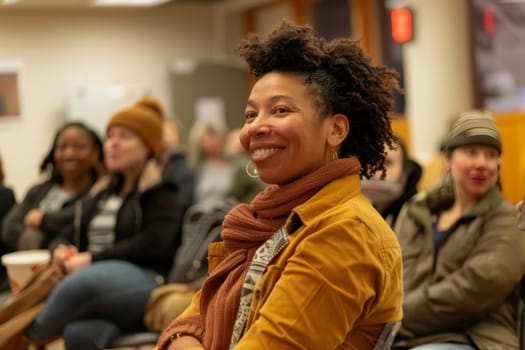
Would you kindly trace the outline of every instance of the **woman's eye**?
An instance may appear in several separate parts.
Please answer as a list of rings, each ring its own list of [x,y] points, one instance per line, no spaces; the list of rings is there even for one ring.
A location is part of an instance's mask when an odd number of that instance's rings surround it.
[[[250,119],[255,118],[257,114],[254,112],[246,112],[245,115],[245,119]]]
[[[487,158],[492,160],[497,159],[499,158],[499,154],[496,152],[490,152],[487,154]]]
[[[88,145],[86,144],[77,144],[74,146],[75,150],[79,151],[77,150],[83,150],[88,148]]]
[[[275,113],[278,114],[282,114],[287,113],[290,111],[287,108],[283,107],[278,107],[275,109]]]

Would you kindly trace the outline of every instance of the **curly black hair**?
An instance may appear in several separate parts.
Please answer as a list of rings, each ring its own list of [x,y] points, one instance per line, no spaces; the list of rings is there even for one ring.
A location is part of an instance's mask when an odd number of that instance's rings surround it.
[[[385,146],[394,147],[396,139],[391,127],[389,114],[394,104],[393,91],[399,91],[398,73],[386,67],[372,65],[370,58],[366,56],[356,40],[341,38],[327,41],[318,35],[312,27],[297,25],[284,21],[265,37],[255,34],[251,34],[241,41],[238,47],[238,52],[247,62],[251,72],[258,79],[270,72],[296,73],[305,76],[305,84],[316,99],[316,104],[323,118],[340,113],[346,115],[350,124],[350,132],[341,145],[339,157],[357,156],[361,163],[361,176],[368,178],[378,171],[385,175],[384,161],[386,156]]]
[[[98,150],[99,156],[98,162],[102,165],[104,164],[103,145],[101,138],[98,136],[97,132],[92,129],[82,122],[76,121],[68,122],[61,126],[56,132],[50,149],[42,161],[39,168],[41,173],[50,172],[51,174],[51,180],[60,184],[63,180],[60,174],[55,170],[55,160],[54,155],[59,137],[66,130],[72,127],[78,128],[84,131],[88,136],[94,149]],[[96,180],[100,174],[100,168],[93,167],[91,171],[92,182]]]

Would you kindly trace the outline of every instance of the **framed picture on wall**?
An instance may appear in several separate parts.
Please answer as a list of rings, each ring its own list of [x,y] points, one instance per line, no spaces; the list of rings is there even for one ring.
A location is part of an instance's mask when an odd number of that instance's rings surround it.
[[[10,62],[0,62],[0,121],[5,119],[20,118],[22,114],[21,91],[21,64]]]

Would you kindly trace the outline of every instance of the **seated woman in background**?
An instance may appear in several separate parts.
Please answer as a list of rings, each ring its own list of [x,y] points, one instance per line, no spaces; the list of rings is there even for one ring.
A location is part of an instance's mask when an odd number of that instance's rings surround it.
[[[328,42],[321,38],[309,27],[284,23],[266,37],[252,36],[241,44],[240,51],[257,80],[251,91],[245,111],[245,120],[240,139],[252,162],[251,174],[257,173],[265,183],[271,184],[250,203],[235,206],[223,221],[222,242],[209,245],[210,274],[188,308],[162,334],[157,345],[160,350],[196,349],[357,349],[388,348],[377,344],[382,334],[391,334],[392,328],[402,318],[402,263],[398,242],[393,232],[366,198],[360,194],[360,176],[369,177],[377,171],[384,171],[384,144],[392,146],[394,139],[388,115],[393,103],[392,90],[397,86],[396,73],[385,68],[373,66],[356,43],[348,39],[338,39]]]
[[[210,121],[206,120],[196,122],[193,126],[190,132],[190,136],[188,154],[188,164],[195,174],[195,181],[194,204],[198,205],[204,208],[212,208],[218,201],[222,201],[227,197],[230,190],[233,176],[233,168],[231,163],[225,154],[225,140],[227,132],[225,124],[219,121]]]
[[[422,175],[422,168],[416,161],[408,157],[407,150],[402,140],[398,138],[394,149],[384,148],[387,154],[385,161],[386,177],[381,180],[381,174],[377,173],[370,179],[366,179],[361,182],[361,191],[372,203],[391,227],[394,227],[398,215],[404,203],[416,194],[418,183]]]
[[[159,276],[165,275],[170,267],[178,240],[181,210],[177,203],[177,189],[173,183],[163,181],[161,169],[157,161],[161,150],[163,111],[159,102],[151,98],[144,98],[133,105],[119,111],[111,117],[106,130],[107,136],[104,146],[106,168],[109,174],[94,185],[89,195],[84,197],[75,214],[75,220],[62,231],[52,243],[56,246],[53,252],[53,262],[62,265],[68,274],[53,290],[37,318],[25,332],[26,336],[33,341],[63,336],[67,350],[98,349],[108,347],[121,331],[143,329],[142,315],[151,290],[159,284]]]
[[[3,221],[2,237],[4,242],[10,249],[17,250],[45,248],[63,226],[71,221],[73,213],[73,204],[90,189],[101,173],[103,165],[102,143],[96,132],[79,122],[67,122],[56,133],[51,147],[40,166],[40,172],[49,176],[46,180],[30,188],[21,203],[12,208]]]
[[[504,199],[497,184],[498,180],[502,147],[499,131],[491,115],[481,111],[470,111],[459,116],[454,122],[443,143],[448,174],[443,185],[424,195],[416,196],[406,204],[397,220],[395,231],[399,238],[403,254],[404,270],[404,316],[395,349],[441,350],[448,349],[503,349],[518,350],[517,318],[519,302],[518,287],[525,270],[525,235],[518,230],[515,207]]]

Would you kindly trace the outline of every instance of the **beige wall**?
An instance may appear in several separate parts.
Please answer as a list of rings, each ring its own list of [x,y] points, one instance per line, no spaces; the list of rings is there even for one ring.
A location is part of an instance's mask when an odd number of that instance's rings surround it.
[[[448,127],[450,119],[455,115],[473,107],[473,86],[470,51],[470,32],[468,20],[468,1],[462,0],[407,0],[407,4],[413,8],[415,21],[414,26],[414,40],[403,45],[406,97],[406,113],[411,130],[415,131],[410,134],[411,142],[411,149],[415,157],[424,164],[431,159],[438,150],[439,144]]]
[[[31,184],[38,180],[38,165],[47,151],[55,130],[65,118],[67,91],[76,85],[87,85],[137,84],[149,87],[152,94],[164,101],[167,111],[172,111],[169,70],[170,62],[177,58],[188,57],[207,58],[218,49],[213,47],[212,26],[213,10],[208,6],[203,5],[173,4],[156,9],[99,12],[89,11],[0,11],[0,62],[13,62],[21,67],[22,117],[17,119],[0,119],[0,151],[3,158],[7,184],[13,186],[20,200]]]

